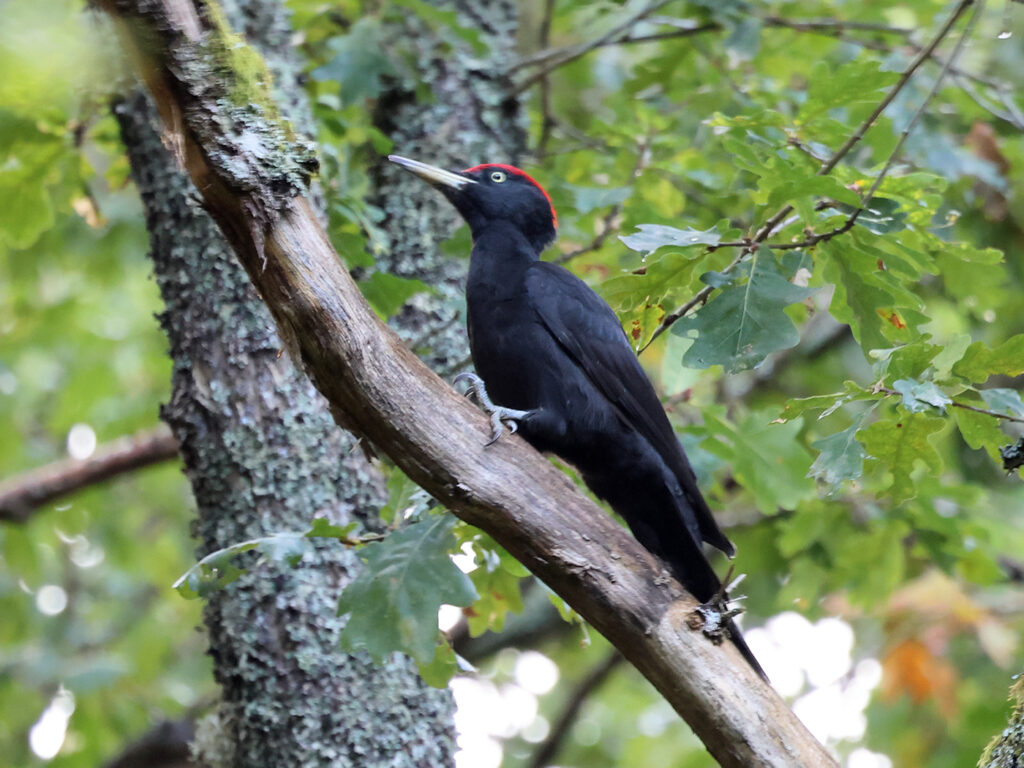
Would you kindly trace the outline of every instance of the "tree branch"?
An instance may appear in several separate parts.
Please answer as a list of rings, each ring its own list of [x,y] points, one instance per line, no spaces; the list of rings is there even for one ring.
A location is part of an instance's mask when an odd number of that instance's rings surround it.
[[[118,475],[177,457],[178,443],[165,425],[155,429],[120,438],[102,446],[88,459],[63,459],[0,482],[0,520],[24,524],[38,508],[91,485],[100,483]]]
[[[546,768],[557,754],[572,725],[576,720],[584,703],[607,679],[610,675],[625,659],[617,650],[613,650],[598,664],[592,668],[572,691],[562,711],[548,735],[538,746],[529,762],[529,768]]]
[[[169,141],[179,147],[182,161],[276,320],[293,356],[302,362],[338,418],[386,452],[405,473],[464,520],[489,533],[598,629],[650,680],[689,723],[722,766],[833,766],[834,760],[730,645],[717,647],[686,625],[696,603],[672,580],[663,578],[656,560],[606,514],[584,496],[567,477],[515,435],[484,448],[489,430],[487,418],[433,373],[374,315],[332,247],[304,195],[293,154],[303,155],[271,129],[272,143],[264,143],[251,122],[254,101],[237,104],[238,76],[218,54],[218,30],[208,14],[211,0],[100,0],[115,18],[165,121]],[[237,179],[240,167],[248,170],[245,185]],[[276,119],[268,107],[263,120]]]
[[[974,0],[961,0],[928,45],[921,49],[895,84],[871,113],[832,156],[821,164],[815,176],[828,175],[857,144],[906,85],[922,63],[933,55],[935,50],[950,32],[955,24]],[[909,132],[924,108],[930,101],[943,77],[957,55],[970,30],[975,15],[971,20],[957,44],[957,49],[951,57],[945,61],[943,69],[933,89],[890,155],[883,170],[867,194],[863,196],[861,206],[840,226],[828,232],[808,237],[804,245],[776,243],[768,246],[781,249],[809,246],[849,231],[891,167],[897,152],[901,149]],[[787,218],[794,208],[787,204],[770,217],[750,240],[728,245],[742,245],[743,249],[723,273],[729,272],[760,244],[764,242]],[[652,336],[647,346],[673,324],[695,307],[705,304],[713,289],[707,286],[682,307],[667,315]]]
[[[958,408],[989,416],[999,420],[1003,420],[1015,423],[1024,424],[1024,418],[981,408],[956,401],[951,401],[946,405]],[[888,396],[894,396],[903,397],[902,393],[887,387],[876,387],[871,391],[883,393]]]
[[[671,0],[656,0],[639,11],[595,40],[565,49],[554,56],[554,60],[542,67],[513,88],[509,96],[514,96],[528,89],[545,78],[551,72],[556,69],[580,58],[596,48],[615,42],[632,27],[666,5]],[[710,28],[718,25],[705,25]],[[701,29],[696,31],[705,31]]]

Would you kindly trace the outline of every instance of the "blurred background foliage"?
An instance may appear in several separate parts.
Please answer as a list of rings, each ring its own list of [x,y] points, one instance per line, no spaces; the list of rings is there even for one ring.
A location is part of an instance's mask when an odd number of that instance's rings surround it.
[[[958,4],[919,0],[900,4],[795,2],[597,2],[531,0],[521,3],[520,55],[508,74],[525,101],[532,148],[521,164],[549,190],[559,213],[560,239],[550,254],[595,286],[618,311],[663,396],[711,501],[738,547],[750,641],[779,690],[850,766],[970,766],[1005,721],[1010,675],[1020,671],[1024,534],[1021,481],[1001,467],[999,450],[1021,436],[1022,280],[1024,121],[1019,95],[1024,64],[1024,8],[1009,2],[976,3],[830,175],[816,171],[870,115]],[[155,425],[170,379],[166,343],[153,316],[162,309],[148,270],[146,228],[107,103],[128,81],[108,30],[73,1],[8,0],[0,36],[0,429],[0,479]],[[214,698],[196,601],[182,600],[169,585],[192,564],[191,495],[175,461],[96,486],[0,529],[0,751],[15,765],[100,765],[155,722],[202,712]],[[548,599],[492,542],[460,524],[455,534],[481,602],[441,617],[459,652],[479,666],[478,674],[455,678],[463,765],[536,766],[541,746],[559,740],[551,764],[585,766],[707,766],[712,760],[666,704],[593,633],[552,616]],[[395,77],[416,91],[418,62],[381,33],[395,15],[415,13],[452,43],[487,55],[486,39],[463,29],[456,13],[411,0],[376,3],[289,1],[316,111],[332,238],[351,266],[372,267],[380,213],[365,203],[369,167],[393,147],[373,123],[382,84]],[[868,211],[846,232],[814,238],[843,227],[924,103],[928,102]],[[368,277],[366,294],[385,317],[422,285]],[[794,209],[765,243],[807,246],[758,250],[736,265],[747,239],[785,205]],[[655,337],[666,317],[710,287],[710,301]],[[928,93],[969,22],[970,36],[933,100]],[[394,481],[391,516],[408,505],[409,489]],[[445,247],[456,258],[469,252],[464,227]],[[507,159],[466,157],[466,165]]]

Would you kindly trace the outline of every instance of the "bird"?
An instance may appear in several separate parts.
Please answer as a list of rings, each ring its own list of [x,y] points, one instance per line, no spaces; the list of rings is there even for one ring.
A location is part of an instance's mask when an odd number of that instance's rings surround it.
[[[652,385],[643,370],[613,309],[586,284],[564,267],[539,258],[557,236],[557,214],[549,194],[528,174],[512,165],[489,163],[453,171],[397,155],[388,155],[391,162],[421,178],[441,192],[469,225],[473,242],[466,288],[468,337],[475,374],[460,374],[490,416],[494,443],[506,427],[517,432],[536,449],[556,455],[576,468],[587,486],[625,520],[638,542],[667,565],[670,572],[704,605],[710,625],[720,621],[734,645],[763,679],[767,677],[726,610],[725,589],[702,550],[705,542],[733,557],[736,549],[720,529],[697,484],[696,476]]]

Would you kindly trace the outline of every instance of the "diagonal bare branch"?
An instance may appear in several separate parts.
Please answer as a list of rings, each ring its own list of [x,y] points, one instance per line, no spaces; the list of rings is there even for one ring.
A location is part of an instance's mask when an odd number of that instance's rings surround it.
[[[103,0],[103,6],[116,19],[170,130],[177,136],[183,163],[276,321],[294,356],[303,364],[339,419],[374,443],[408,475],[461,518],[489,533],[607,637],[660,691],[693,728],[719,762],[728,767],[835,766],[835,761],[731,646],[718,648],[685,623],[696,605],[673,580],[662,578],[654,558],[585,496],[561,472],[516,436],[483,448],[489,429],[486,418],[427,368],[371,310],[331,246],[303,192],[281,185],[277,169],[294,165],[287,145],[241,146],[234,120],[246,120],[251,144],[259,138],[250,103],[233,104],[237,76],[221,59],[206,67],[202,60],[216,53],[216,30],[202,11],[210,0]],[[256,164],[244,187],[234,175],[240,164]]]

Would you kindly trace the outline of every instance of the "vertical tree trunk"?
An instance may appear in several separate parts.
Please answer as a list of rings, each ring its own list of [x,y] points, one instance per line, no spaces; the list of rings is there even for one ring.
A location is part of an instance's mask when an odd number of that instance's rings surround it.
[[[517,30],[516,5],[506,0],[490,0],[476,3],[433,2],[439,7],[458,10],[460,27],[477,31],[489,52],[484,58],[461,39],[441,38],[426,24],[409,13],[388,27],[389,51],[408,50],[410,59],[420,63],[420,92],[432,94],[431,100],[418,100],[415,93],[396,83],[381,95],[374,116],[375,124],[394,141],[394,152],[445,167],[458,168],[485,162],[517,163],[525,148],[526,134],[518,100],[509,97],[509,81],[503,73],[513,56]],[[415,177],[385,162],[375,172],[373,202],[386,213],[384,225],[391,246],[378,260],[378,268],[403,277],[418,278],[434,287],[437,293],[415,297],[392,324],[407,341],[414,342],[425,361],[443,375],[462,365],[469,357],[464,327],[458,316],[463,303],[468,258],[447,258],[439,248],[460,221],[450,204]]]
[[[146,212],[156,278],[167,307],[160,320],[168,335],[174,365],[172,396],[162,414],[180,442],[198,508],[196,527],[201,554],[275,531],[304,529],[316,515],[341,523],[357,519],[373,527],[381,500],[379,477],[332,420],[325,402],[283,351],[271,317],[212,221],[199,207],[195,191],[162,145],[156,115],[147,97],[138,91],[115,107]],[[223,692],[214,727],[202,729],[197,741],[202,763],[215,766],[426,766],[451,764],[454,748],[451,695],[424,686],[410,660],[398,657],[379,669],[364,656],[347,656],[337,649],[342,622],[336,615],[336,596],[360,566],[357,557],[334,544],[322,544],[295,566],[251,559],[247,574],[210,598],[204,610],[215,674]],[[236,31],[245,31],[267,58],[295,126],[310,125],[288,48],[289,25],[279,0],[254,0],[225,8]]]
[[[1009,699],[1014,703],[1014,710],[1010,716],[1006,727],[994,737],[984,751],[979,761],[979,768],[1018,768],[1024,764],[1024,677],[1016,676],[1016,680],[1010,689]]]

